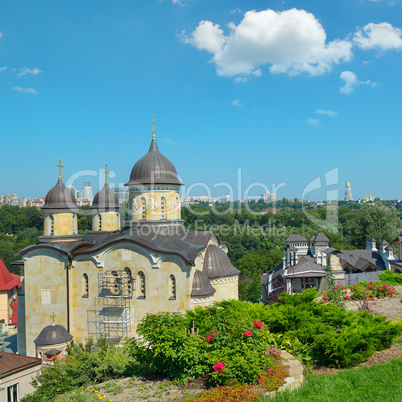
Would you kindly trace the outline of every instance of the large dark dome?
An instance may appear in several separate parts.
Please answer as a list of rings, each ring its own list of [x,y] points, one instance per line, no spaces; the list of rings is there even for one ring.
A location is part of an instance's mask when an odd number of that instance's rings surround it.
[[[59,178],[57,184],[48,192],[46,196],[44,205],[41,209],[74,209],[78,208],[77,204],[76,204],[74,195],[70,189],[65,186],[61,178]]]
[[[165,184],[182,185],[178,177],[177,172],[173,164],[164,156],[159,151],[157,145],[156,140],[152,139],[151,145],[148,153],[139,160],[134,166],[131,172],[129,181],[125,186],[143,184]]]
[[[35,344],[40,345],[53,345],[65,343],[74,338],[63,326],[59,325],[49,325],[42,329],[39,335],[34,341]]]
[[[119,209],[119,203],[118,198],[116,193],[110,189],[106,182],[104,186],[95,196],[91,207],[92,209],[109,210],[114,210]]]

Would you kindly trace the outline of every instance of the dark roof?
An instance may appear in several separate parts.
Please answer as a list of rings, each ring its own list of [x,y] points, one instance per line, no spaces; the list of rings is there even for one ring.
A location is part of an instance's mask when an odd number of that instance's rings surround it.
[[[114,210],[119,209],[119,204],[118,197],[116,193],[110,189],[107,183],[105,183],[104,187],[96,194],[93,200],[92,206],[90,207],[91,209],[110,210]]]
[[[384,249],[386,250],[393,251],[393,248],[390,246],[388,246]]]
[[[260,284],[263,285],[267,283],[269,279],[269,278],[272,274],[272,279],[273,279],[278,275],[283,275],[283,263],[282,263],[273,268],[273,269],[262,275],[260,275]]]
[[[379,242],[379,245],[389,245],[389,243],[387,241],[383,240]]]
[[[182,225],[161,227],[156,225],[136,228],[127,228],[121,231],[102,236],[95,234],[89,234],[82,237],[80,241],[62,242],[42,242],[38,244],[29,246],[16,254],[21,256],[31,251],[43,248],[46,249],[52,249],[70,257],[77,255],[85,255],[96,252],[111,245],[121,242],[128,242],[142,246],[152,251],[159,252],[170,255],[176,255],[182,258],[188,265],[193,265],[198,252],[204,249],[212,236],[216,236],[216,234],[210,231],[205,232],[189,230]]]
[[[368,241],[375,242],[375,239],[372,237],[367,237],[366,241],[367,240]]]
[[[341,253],[343,252],[339,250],[332,247],[330,247],[322,251],[323,253],[328,254],[337,253]]]
[[[218,246],[214,245],[208,245],[204,258],[203,272],[210,278],[219,277],[238,275],[241,272],[235,268],[232,264],[229,258],[225,252]]]
[[[3,378],[18,372],[29,368],[34,366],[41,365],[42,361],[38,358],[30,357],[18,354],[10,353],[6,352],[2,352],[2,358],[0,358],[0,378]]]
[[[54,345],[58,344],[65,343],[73,339],[73,336],[67,332],[67,330],[61,325],[49,325],[42,329],[39,335],[34,341],[35,344],[40,345]]]
[[[173,164],[164,156],[159,151],[157,145],[156,140],[152,139],[151,145],[147,154],[138,161],[136,163],[132,169],[129,182],[125,184],[126,186],[131,185],[156,184],[165,184],[182,185],[182,184],[178,177],[177,172]]]
[[[313,242],[315,246],[327,246],[330,240],[326,237],[324,233],[321,232],[316,235],[311,237],[309,240],[312,244]]]
[[[47,194],[45,198],[45,202],[41,209],[77,209],[78,207],[75,201],[75,198],[71,190],[65,186],[61,178],[59,178],[57,183]]]
[[[324,269],[324,267],[315,263],[309,259],[302,258],[299,263],[286,269],[286,276],[295,277],[321,277],[326,276],[326,272]]]
[[[198,270],[197,269],[194,275],[192,287],[191,296],[200,296],[211,295],[215,293],[216,291],[212,286],[207,276],[202,271]]]
[[[57,350],[54,349],[44,352],[45,355],[50,356],[54,356],[62,352],[60,351],[62,350]]]
[[[378,252],[371,250],[342,250],[342,254],[340,256],[340,262],[343,268],[347,265],[360,270],[369,264],[375,266],[379,269],[384,270],[386,269],[385,265],[381,256]]]
[[[289,242],[307,242],[307,240],[304,236],[297,234],[292,234],[287,237],[285,241],[288,243]]]
[[[289,247],[289,251],[298,251],[298,248],[291,246],[293,247]]]

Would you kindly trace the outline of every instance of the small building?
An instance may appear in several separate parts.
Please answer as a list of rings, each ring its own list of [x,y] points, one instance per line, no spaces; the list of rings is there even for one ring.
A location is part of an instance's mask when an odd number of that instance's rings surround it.
[[[0,322],[6,326],[13,323],[13,311],[16,318],[16,309],[18,305],[16,301],[18,296],[18,289],[21,288],[22,284],[18,275],[10,273],[9,271],[1,259],[0,260]],[[14,321],[14,326],[16,323]]]
[[[0,401],[17,402],[26,395],[34,391],[34,387],[31,384],[32,380],[40,373],[42,360],[40,359],[12,353],[2,352],[2,356],[0,359]]]

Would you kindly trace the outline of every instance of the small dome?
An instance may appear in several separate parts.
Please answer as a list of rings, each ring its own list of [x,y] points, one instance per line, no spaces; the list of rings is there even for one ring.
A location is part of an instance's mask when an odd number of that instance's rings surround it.
[[[44,328],[43,328],[38,337],[34,341],[35,344],[40,345],[54,345],[59,344],[66,343],[73,339],[73,336],[61,325],[50,325]]]
[[[212,286],[207,276],[202,271],[198,270],[196,270],[193,280],[191,295],[192,296],[200,296],[211,295],[215,293],[216,291]]]
[[[148,153],[139,160],[134,166],[131,172],[129,182],[125,185],[154,184],[165,184],[182,185],[178,177],[177,172],[173,164],[164,156],[159,151],[157,145],[156,140],[152,139],[151,145]]]
[[[229,258],[225,252],[218,246],[214,245],[209,245],[206,250],[204,260],[203,271],[209,278],[231,276],[237,275],[241,272],[235,268],[232,264]]]
[[[116,193],[110,189],[106,182],[104,186],[95,196],[91,208],[91,209],[110,210],[114,210],[119,209],[119,203],[118,198]]]
[[[65,186],[61,178],[59,178],[57,184],[48,192],[46,196],[44,206],[40,209],[74,209],[78,208],[76,203],[75,198],[71,190]]]

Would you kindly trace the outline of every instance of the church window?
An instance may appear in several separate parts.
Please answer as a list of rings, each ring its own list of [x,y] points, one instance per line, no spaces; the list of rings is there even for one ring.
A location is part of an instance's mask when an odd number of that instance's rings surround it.
[[[98,230],[101,231],[102,229],[102,217],[100,213],[98,216]]]
[[[82,282],[82,297],[87,298],[89,297],[89,284],[88,275],[84,273],[83,275]]]
[[[138,271],[138,280],[139,284],[138,291],[138,297],[140,298],[144,298],[145,300],[146,294],[146,288],[145,277],[144,273],[140,271],[139,273]]]
[[[126,276],[127,286],[126,284],[127,293],[128,297],[132,298],[134,283],[132,275],[130,268],[126,267],[125,269],[124,267],[124,271],[127,277]]]
[[[52,214],[50,217],[50,235],[54,235],[54,217]]]
[[[161,219],[166,219],[166,200],[163,196],[161,199],[160,209],[161,207]]]
[[[111,273],[113,278],[112,279],[112,284],[111,282],[112,288],[112,292],[116,295],[117,295],[121,293],[120,284],[121,286],[121,280],[117,272],[116,271],[112,271]]]
[[[169,299],[172,300],[176,299],[176,282],[175,277],[174,275],[170,275],[169,282],[169,287],[170,295]]]
[[[145,220],[146,218],[146,202],[145,198],[142,198],[141,201],[141,219]]]

